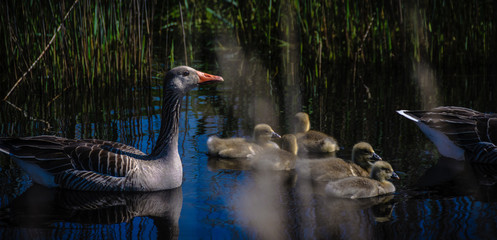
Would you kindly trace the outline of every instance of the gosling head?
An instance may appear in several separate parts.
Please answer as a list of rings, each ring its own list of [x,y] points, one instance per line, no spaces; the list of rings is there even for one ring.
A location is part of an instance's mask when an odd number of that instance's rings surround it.
[[[375,153],[373,148],[369,143],[363,142],[359,142],[353,146],[352,153],[352,161],[363,168],[369,170],[373,165],[375,161],[382,160],[380,156]]]
[[[308,113],[300,112],[296,114],[295,115],[295,120],[294,124],[295,128],[295,133],[304,133],[310,130],[310,122]]]
[[[392,167],[388,162],[384,161],[378,161],[373,164],[372,169],[370,175],[371,178],[380,181],[384,181],[393,178],[399,179],[399,177],[394,171]]]
[[[271,138],[280,138],[281,136],[275,132],[274,131],[268,124],[257,124],[254,128],[254,137],[255,141],[259,143],[263,143],[267,142],[271,140]]]

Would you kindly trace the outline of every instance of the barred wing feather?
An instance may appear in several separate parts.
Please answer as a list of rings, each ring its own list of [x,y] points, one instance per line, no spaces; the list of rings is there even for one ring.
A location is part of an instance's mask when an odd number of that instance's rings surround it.
[[[132,157],[122,154],[115,153],[101,148],[101,145],[97,145],[89,146],[84,144],[82,145],[75,145],[67,147],[64,150],[70,157],[74,168],[80,170],[85,170],[107,175],[118,177],[125,177],[130,170],[136,167],[136,163]]]
[[[95,172],[82,170],[69,170],[55,176],[55,182],[62,188],[77,190],[94,191],[125,191],[130,189],[125,189],[125,182],[127,180],[123,177],[116,177],[107,175],[103,175]]]

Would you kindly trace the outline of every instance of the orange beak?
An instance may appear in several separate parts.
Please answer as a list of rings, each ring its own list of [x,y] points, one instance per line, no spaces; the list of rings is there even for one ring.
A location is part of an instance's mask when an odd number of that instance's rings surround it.
[[[212,84],[210,83],[221,82],[225,80],[220,76],[213,75],[198,71],[197,72],[197,73],[199,77],[199,84]]]

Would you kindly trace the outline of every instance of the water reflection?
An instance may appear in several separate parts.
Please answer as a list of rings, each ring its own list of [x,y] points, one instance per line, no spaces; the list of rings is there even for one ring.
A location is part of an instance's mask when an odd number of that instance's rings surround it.
[[[487,164],[471,163],[467,161],[460,161],[453,159],[442,157],[438,160],[436,165],[426,171],[424,175],[420,178],[415,187],[423,189],[434,189],[441,193],[445,193],[448,195],[470,195],[480,200],[482,195],[486,195],[488,190],[495,189],[497,180],[497,167],[493,164]]]
[[[238,200],[232,203],[235,209],[235,213],[241,222],[256,239],[288,239],[295,235],[293,229],[294,223],[294,209],[296,202],[292,190],[297,176],[294,171],[254,171],[245,183],[245,187],[240,189],[240,196]]]
[[[402,186],[396,194],[364,199],[343,199],[327,197],[322,190],[324,186],[300,179],[294,172],[257,171],[246,171],[247,175],[240,184],[233,189],[235,197],[229,198],[238,223],[246,229],[249,237],[257,239],[286,239],[290,238],[317,239],[331,238],[342,239],[387,239],[424,238],[488,238],[497,232],[497,223],[491,219],[497,215],[497,189],[495,185],[496,167],[491,165],[473,164],[442,158],[421,177],[417,184],[408,188]],[[211,158],[208,163],[210,171],[221,174],[227,169],[238,171],[246,170],[246,162]],[[393,183],[399,186],[399,181]]]
[[[317,198],[316,205],[316,238],[320,239],[327,238],[342,238],[345,236],[350,239],[367,239],[375,235],[375,225],[379,222],[387,222],[392,219],[391,215],[395,205],[390,201],[394,198],[391,194],[387,196],[383,196],[365,199],[349,199],[327,198]]]
[[[29,239],[36,234],[41,237],[49,239],[60,238],[74,238],[79,239],[91,236],[102,239],[111,238],[143,238],[174,239],[178,238],[180,231],[178,222],[182,207],[183,197],[181,188],[164,191],[144,193],[119,193],[71,191],[56,189],[49,189],[39,185],[34,185],[25,192],[8,206],[0,210],[0,239]],[[49,230],[53,228],[58,231]]]
[[[490,239],[495,237],[497,233],[497,224],[494,217],[497,212],[497,204],[493,202],[478,201],[473,196],[461,196],[451,197],[431,191],[422,193],[418,192],[410,196],[404,196],[397,199],[394,211],[391,215],[394,217],[393,221],[378,224],[376,235],[379,239],[389,238],[394,239],[424,239],[428,238],[443,239]]]
[[[389,195],[365,199],[345,199],[326,197],[322,187],[313,185],[308,181],[301,181],[294,171],[284,172],[278,171],[258,171],[252,173],[245,181],[244,188],[239,189],[240,195],[233,204],[237,217],[241,223],[255,239],[287,239],[291,238],[312,239],[329,239],[337,238],[360,239],[370,238],[374,233],[376,224],[380,222],[387,222],[391,220],[394,207],[393,200],[395,196]]]
[[[209,156],[207,164],[209,169],[209,170],[213,171],[220,170],[247,170],[251,169],[251,165],[250,160],[245,158],[239,159],[224,159],[226,158],[215,157]]]

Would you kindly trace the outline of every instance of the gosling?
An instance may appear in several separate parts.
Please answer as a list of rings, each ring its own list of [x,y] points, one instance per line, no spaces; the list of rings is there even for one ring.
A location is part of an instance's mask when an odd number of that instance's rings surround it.
[[[353,146],[352,153],[352,161],[346,161],[340,158],[330,158],[315,160],[301,161],[297,166],[297,173],[305,179],[306,178],[316,182],[326,182],[354,176],[359,176],[366,177],[370,175],[371,168],[375,161],[381,160],[380,156],[376,154],[372,146],[366,142],[359,142]]]
[[[302,112],[300,112],[295,115],[295,133],[297,137],[299,148],[299,153],[305,154],[306,153],[336,153],[339,149],[336,139],[324,133],[314,130],[310,130],[310,125],[309,114]]]
[[[369,179],[368,177],[355,176],[329,182],[325,188],[325,193],[330,196],[342,198],[349,198],[353,199],[360,198],[368,198],[388,194],[396,192],[395,186],[387,179],[395,178],[399,179],[398,175],[394,171],[389,163],[384,161],[378,161],[374,163]]]
[[[295,169],[295,165],[297,157],[297,153],[298,149],[296,136],[292,134],[286,134],[281,137],[281,149],[272,148],[268,148],[264,150],[260,153],[255,154],[251,159],[252,163],[252,168],[256,170],[269,170],[282,171]]]
[[[208,138],[207,143],[208,150],[208,154],[214,156],[218,156],[224,158],[247,158],[253,156],[257,153],[262,151],[265,148],[280,148],[277,144],[271,141],[272,138],[281,138],[268,124],[258,124],[254,127],[253,134],[253,140],[248,140],[244,138],[231,138],[223,139],[216,136],[212,136]]]

